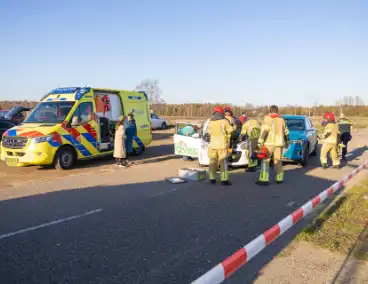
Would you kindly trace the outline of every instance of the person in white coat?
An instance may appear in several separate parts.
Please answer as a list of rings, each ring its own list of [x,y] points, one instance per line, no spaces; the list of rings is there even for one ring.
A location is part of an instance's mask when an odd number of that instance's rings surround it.
[[[127,167],[128,165],[126,158],[126,154],[125,141],[126,137],[125,132],[124,122],[125,118],[124,116],[121,116],[117,122],[115,127],[116,127],[115,137],[114,142],[114,157],[116,160],[116,165],[119,167]]]

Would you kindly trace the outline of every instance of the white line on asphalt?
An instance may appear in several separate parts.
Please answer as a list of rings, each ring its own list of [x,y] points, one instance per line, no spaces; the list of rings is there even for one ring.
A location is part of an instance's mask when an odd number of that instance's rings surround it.
[[[156,193],[151,196],[151,198],[159,196],[173,192],[179,189],[180,188],[175,188],[173,189],[168,191],[160,192]]]
[[[83,217],[96,213],[103,211],[102,209],[97,209],[95,210],[89,211],[85,213],[69,217],[46,223],[20,230],[13,232],[8,233],[0,235],[0,240],[20,234],[32,231],[49,226],[58,224],[64,222]]]

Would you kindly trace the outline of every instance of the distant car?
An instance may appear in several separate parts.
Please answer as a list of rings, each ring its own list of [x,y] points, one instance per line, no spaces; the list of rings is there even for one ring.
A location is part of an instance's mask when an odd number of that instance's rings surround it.
[[[4,133],[4,132],[13,127],[16,126],[13,122],[9,121],[10,120],[2,119],[0,117],[0,141],[2,137]]]
[[[4,116],[10,111],[8,110],[0,110],[0,118],[4,118]]]
[[[21,106],[15,106],[5,114],[4,118],[15,123],[15,124],[19,124],[23,122],[23,121],[26,117],[25,113],[30,111],[32,109],[30,108],[29,108]]]
[[[309,117],[300,115],[283,115],[290,133],[289,136],[290,143],[288,148],[284,150],[283,157],[284,160],[289,160],[299,162],[302,166],[306,166],[308,163],[308,156],[317,156],[317,150],[318,140],[317,131]]]
[[[154,114],[151,114],[151,119],[150,117],[152,128],[153,129],[166,129],[168,125],[168,123],[165,119],[161,118]]]

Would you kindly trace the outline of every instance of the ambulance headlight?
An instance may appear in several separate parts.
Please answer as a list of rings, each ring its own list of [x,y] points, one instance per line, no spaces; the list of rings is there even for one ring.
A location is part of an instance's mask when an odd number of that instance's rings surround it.
[[[52,140],[52,135],[46,135],[48,136],[43,136],[32,138],[32,142],[35,143],[40,143],[47,142]]]
[[[208,144],[206,143],[202,143],[201,146],[202,150],[208,150]]]

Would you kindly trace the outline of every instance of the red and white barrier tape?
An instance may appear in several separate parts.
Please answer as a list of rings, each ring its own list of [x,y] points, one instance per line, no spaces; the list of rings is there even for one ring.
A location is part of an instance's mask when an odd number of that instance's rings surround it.
[[[203,275],[191,284],[215,284],[220,283],[231,275],[255,256],[276,239],[304,217],[313,211],[316,206],[323,202],[341,188],[350,180],[365,168],[368,168],[368,160],[366,162],[353,171],[353,172],[331,186],[309,201],[282,220],[276,225],[269,229],[252,241],[229,257]]]

